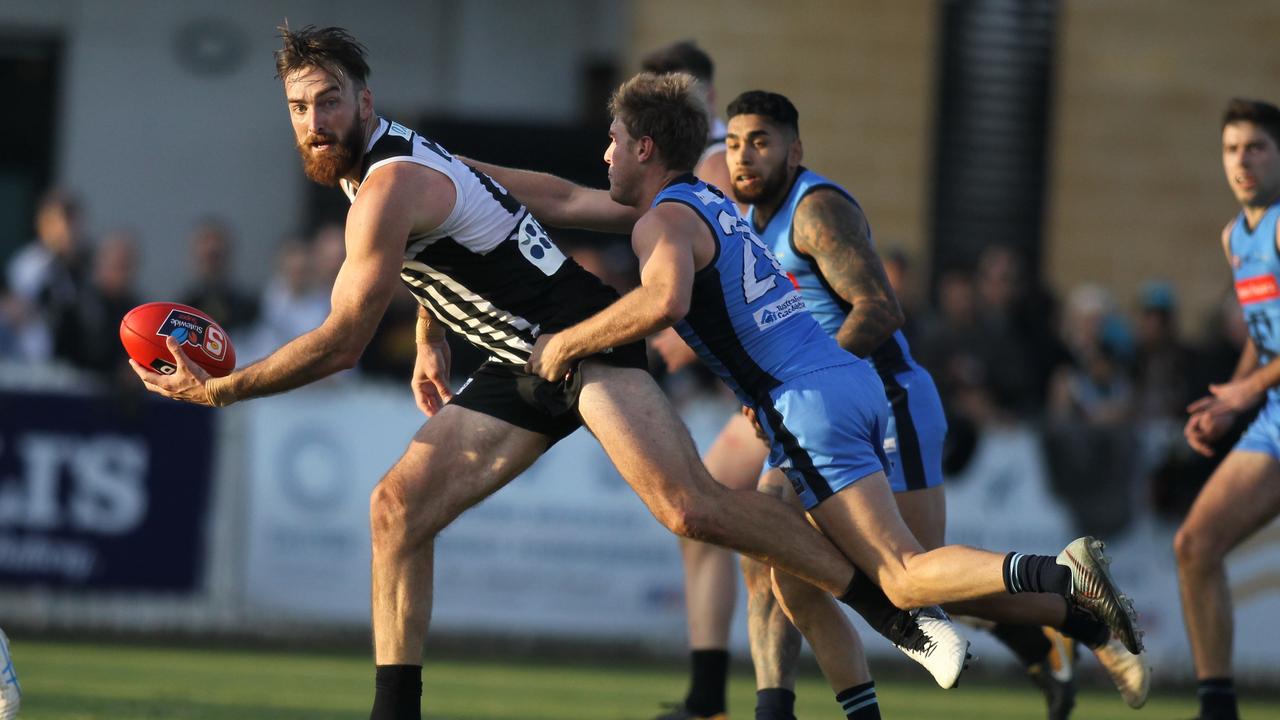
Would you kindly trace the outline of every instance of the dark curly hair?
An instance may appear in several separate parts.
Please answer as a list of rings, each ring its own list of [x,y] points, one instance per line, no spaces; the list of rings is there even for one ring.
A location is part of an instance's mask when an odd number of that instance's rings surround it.
[[[1280,110],[1275,105],[1259,100],[1240,98],[1234,98],[1229,101],[1223,115],[1222,128],[1236,122],[1251,122],[1266,132],[1276,144],[1280,146]]]
[[[776,124],[791,129],[798,137],[799,133],[798,120],[798,111],[789,99],[778,93],[760,90],[742,92],[730,102],[727,109],[728,119],[738,115],[753,114],[766,117]]]
[[[364,88],[370,69],[365,58],[367,49],[346,30],[339,27],[317,28],[311,24],[295,32],[286,25],[277,28],[283,43],[282,48],[274,53],[276,64],[276,76],[282,80],[296,71],[307,68],[319,68],[338,79],[352,81],[357,89]]]

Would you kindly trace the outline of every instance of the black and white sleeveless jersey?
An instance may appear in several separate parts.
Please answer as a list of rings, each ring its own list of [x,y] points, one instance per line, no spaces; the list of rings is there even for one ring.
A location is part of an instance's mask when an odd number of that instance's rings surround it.
[[[429,167],[451,178],[456,190],[456,204],[447,219],[433,231],[407,238],[401,276],[409,289],[434,318],[500,362],[525,364],[538,333],[559,331],[594,314],[618,298],[617,293],[572,260],[565,257],[531,213],[492,178],[458,160],[433,141],[397,123],[382,118],[367,147],[360,174],[361,182],[383,165],[396,162],[411,162]],[[358,189],[344,179],[340,187],[354,203]]]

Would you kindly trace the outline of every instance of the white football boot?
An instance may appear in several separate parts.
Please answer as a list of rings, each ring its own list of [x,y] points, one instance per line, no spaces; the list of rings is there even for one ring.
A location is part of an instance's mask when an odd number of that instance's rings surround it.
[[[0,720],[10,720],[17,716],[21,702],[21,690],[9,649],[7,636],[0,629]]]
[[[893,630],[895,637],[889,638],[900,651],[926,669],[943,689],[956,687],[960,676],[972,658],[968,651],[971,644],[959,631],[948,615],[939,607],[931,606],[903,614],[904,622]]]

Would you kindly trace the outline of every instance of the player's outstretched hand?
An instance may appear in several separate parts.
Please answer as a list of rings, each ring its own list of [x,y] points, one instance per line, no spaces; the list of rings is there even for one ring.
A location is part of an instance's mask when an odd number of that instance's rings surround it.
[[[1243,378],[1223,384],[1210,384],[1209,390],[1220,406],[1236,413],[1243,412],[1254,406],[1260,400],[1263,392],[1256,388],[1251,376],[1247,376]]]
[[[206,406],[214,406],[205,384],[211,376],[197,365],[189,361],[179,344],[173,337],[166,337],[166,346],[175,360],[176,369],[171,375],[165,375],[148,369],[132,359],[129,360],[130,365],[148,390],[169,398]]]
[[[453,395],[448,385],[451,362],[451,350],[446,340],[438,342],[422,343],[417,344],[417,357],[411,384],[417,406],[427,417],[431,417],[452,399]]]
[[[1212,457],[1214,453],[1206,428],[1206,424],[1212,423],[1211,416],[1203,411],[1191,414],[1184,428],[1184,436],[1189,446],[1196,452],[1206,457]]]
[[[572,358],[564,350],[564,345],[558,341],[558,335],[554,333],[546,333],[538,336],[536,340],[528,362],[526,366],[526,371],[537,375],[550,382],[559,382],[570,378]]]
[[[1215,394],[1203,397],[1190,404],[1187,409],[1190,416],[1184,427],[1184,435],[1190,447],[1196,452],[1206,457],[1211,457],[1215,454],[1213,442],[1226,433],[1234,422],[1238,411]]]

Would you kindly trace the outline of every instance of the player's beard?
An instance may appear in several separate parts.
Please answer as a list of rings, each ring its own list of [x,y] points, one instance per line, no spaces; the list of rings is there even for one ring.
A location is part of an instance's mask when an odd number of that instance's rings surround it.
[[[785,164],[771,170],[767,176],[761,174],[760,179],[755,188],[748,190],[741,188],[736,181],[732,181],[733,189],[733,195],[738,202],[749,205],[755,205],[779,200],[781,193],[785,192],[785,185],[788,175]]]
[[[312,135],[296,146],[301,156],[306,176],[313,181],[323,186],[332,187],[337,185],[339,180],[353,169],[362,156],[362,147],[364,136],[363,127],[357,113],[350,128],[335,144],[334,137],[327,135]],[[319,140],[333,143],[325,151],[317,153],[312,149],[311,144]]]

